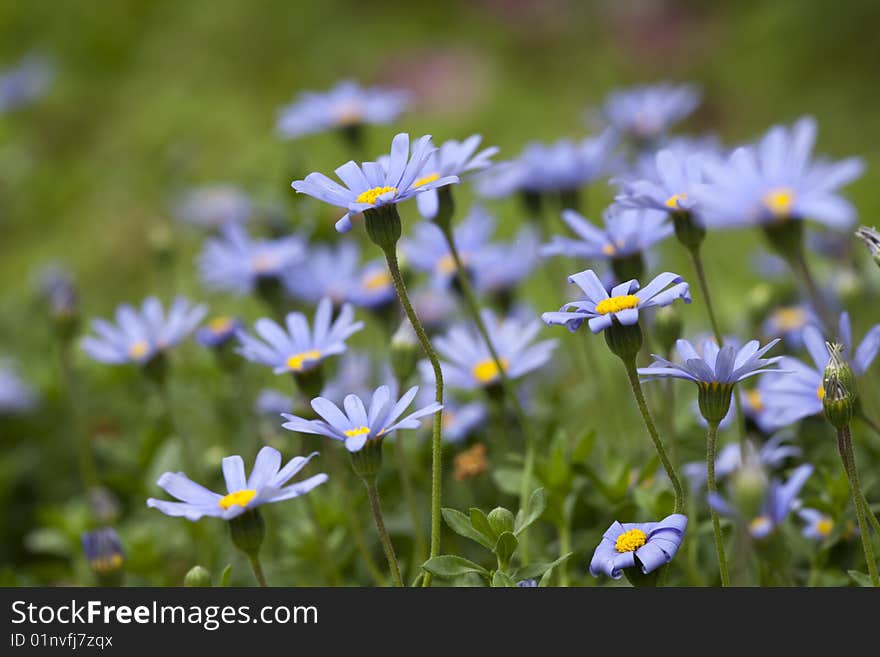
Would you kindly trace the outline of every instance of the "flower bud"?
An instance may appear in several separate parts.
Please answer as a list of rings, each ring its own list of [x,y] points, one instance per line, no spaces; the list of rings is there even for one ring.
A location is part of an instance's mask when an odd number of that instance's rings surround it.
[[[250,557],[256,557],[265,537],[265,524],[258,507],[246,511],[232,519],[228,522],[231,539],[236,547]]]
[[[706,229],[696,220],[691,212],[687,211],[676,211],[671,214],[677,239],[685,248],[692,252],[696,251],[699,247],[704,239],[706,234]]]
[[[790,262],[799,258],[803,248],[803,221],[787,220],[779,220],[763,226],[764,234],[771,247],[780,255]]]
[[[733,384],[725,383],[716,382],[706,383],[702,382],[698,384],[698,401],[701,414],[709,424],[719,424],[726,416],[729,411],[732,397],[733,388]]]
[[[877,265],[880,266],[880,232],[878,232],[876,228],[870,228],[863,226],[856,231],[855,235],[863,240],[872,258]]]
[[[745,463],[733,473],[731,480],[732,492],[732,497],[735,507],[739,510],[743,517],[750,518],[758,517],[767,492],[768,482],[767,476],[751,443],[748,443]]]
[[[668,354],[673,348],[677,340],[681,337],[682,327],[682,321],[679,311],[672,305],[658,308],[654,316],[653,330],[656,341],[661,346],[663,354]]]
[[[401,220],[395,204],[388,204],[383,206],[371,208],[364,211],[365,224],[367,233],[372,241],[385,251],[395,249],[402,233]]]
[[[842,345],[825,343],[831,357],[823,375],[822,399],[825,415],[829,422],[837,429],[841,429],[849,424],[854,412],[857,395],[857,390],[854,373],[842,356]]]
[[[382,447],[383,439],[380,437],[368,439],[361,449],[356,452],[350,452],[349,454],[352,466],[356,474],[365,481],[374,480],[381,469],[382,463]]]
[[[614,318],[612,325],[604,331],[604,335],[606,343],[611,351],[625,362],[634,361],[643,343],[643,337],[641,329],[638,323],[631,325],[622,325]]]
[[[415,371],[417,366],[421,349],[416,335],[409,321],[404,319],[391,339],[390,352],[390,359],[393,373],[398,381],[402,384],[409,380]]]
[[[209,571],[200,565],[197,565],[187,572],[183,583],[184,587],[211,587],[211,575]]]
[[[489,525],[498,537],[505,532],[513,532],[515,524],[514,516],[511,511],[503,507],[497,507],[488,514]]]

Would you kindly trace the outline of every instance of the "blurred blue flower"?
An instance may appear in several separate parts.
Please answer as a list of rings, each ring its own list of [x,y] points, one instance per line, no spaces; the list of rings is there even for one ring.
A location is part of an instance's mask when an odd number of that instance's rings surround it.
[[[802,450],[798,447],[787,443],[794,437],[790,434],[781,432],[773,436],[762,445],[755,456],[755,461],[764,468],[770,470],[778,469],[788,458],[796,458],[801,456]],[[715,476],[718,481],[738,471],[742,466],[742,450],[740,444],[728,444],[717,453],[715,464]],[[682,467],[682,471],[694,490],[700,489],[705,486],[707,474],[705,460],[686,463]],[[754,449],[749,442],[749,448]]]
[[[612,326],[614,319],[624,325],[632,325],[638,322],[639,310],[651,307],[671,305],[676,299],[682,299],[686,304],[691,302],[689,286],[679,275],[668,272],[662,273],[641,290],[638,281],[632,280],[613,287],[610,295],[593,270],[586,270],[569,276],[569,282],[576,284],[586,295],[580,300],[566,303],[558,312],[544,312],[541,318],[549,325],[563,325],[575,332],[586,319],[592,333],[598,333]]]
[[[479,258],[472,263],[471,271],[475,288],[480,294],[495,295],[507,293],[527,278],[538,264],[540,243],[538,233],[529,226],[524,226],[518,233],[514,241],[508,244],[498,243],[490,243],[483,249]]]
[[[269,416],[274,419],[283,414],[292,410],[293,404],[291,396],[276,389],[266,388],[260,391],[255,401],[254,408],[259,415]]]
[[[797,511],[797,515],[808,524],[802,530],[802,534],[809,539],[821,540],[827,539],[835,525],[832,517],[815,509],[809,508],[802,508]]]
[[[173,208],[173,213],[180,221],[203,228],[218,228],[227,224],[242,223],[249,219],[253,211],[253,204],[249,196],[241,190],[231,185],[218,185],[200,187],[189,191],[180,198]]]
[[[360,251],[356,242],[345,240],[334,245],[314,244],[309,245],[304,258],[284,272],[283,281],[286,289],[291,296],[301,301],[314,304],[324,297],[330,298],[336,306],[349,300],[350,292],[359,274]]]
[[[590,572],[595,578],[603,574],[617,580],[621,577],[625,568],[637,567],[646,575],[672,560],[683,540],[688,521],[687,517],[681,514],[673,514],[658,522],[638,523],[622,523],[615,521],[604,534],[592,557],[590,564]]]
[[[444,398],[442,414],[442,438],[451,443],[459,443],[484,426],[488,418],[488,409],[483,401],[473,401],[463,402],[454,398],[447,393]],[[426,386],[421,389],[417,404],[427,404],[434,400],[434,392],[431,386]]]
[[[699,352],[689,341],[682,339],[676,341],[676,348],[684,363],[677,364],[653,353],[654,362],[648,367],[638,368],[638,374],[646,381],[667,378],[676,378],[690,381],[701,386],[711,386],[715,384],[733,385],[753,376],[776,370],[775,366],[783,357],[762,358],[765,354],[781,340],[775,339],[761,347],[757,340],[750,341],[740,349],[730,343],[720,348],[715,340],[710,338],[699,344]]]
[[[340,185],[321,173],[311,173],[303,180],[293,181],[292,186],[297,192],[306,194],[329,204],[344,208],[348,211],[336,224],[337,231],[346,232],[352,228],[351,217],[366,210],[401,202],[420,193],[460,181],[457,176],[446,176],[435,178],[425,168],[435,148],[431,143],[431,137],[426,135],[418,139],[410,151],[410,139],[408,133],[400,133],[394,137],[386,167],[377,162],[365,162],[360,166],[350,161],[336,169],[335,173],[346,186]]]
[[[196,340],[205,347],[215,348],[227,343],[234,339],[243,327],[240,321],[234,317],[226,316],[218,316],[210,320],[196,331],[195,336]]]
[[[360,451],[369,440],[383,439],[387,434],[399,429],[414,429],[420,426],[419,418],[435,413],[443,407],[436,402],[417,410],[403,418],[399,419],[410,405],[418,392],[418,386],[410,388],[398,401],[393,401],[390,387],[382,385],[374,391],[368,409],[357,395],[351,394],[347,395],[344,401],[344,412],[328,399],[318,397],[312,400],[311,405],[314,410],[323,420],[309,420],[288,413],[283,416],[289,421],[281,425],[286,429],[297,432],[321,435],[343,442],[350,453]]]
[[[35,407],[38,399],[34,390],[26,383],[20,377],[11,366],[0,363],[0,415],[9,415],[23,413],[28,411]]]
[[[620,194],[614,198],[617,202],[626,207],[655,209],[665,212],[694,211],[697,197],[696,192],[704,182],[704,155],[700,152],[686,153],[669,150],[659,150],[654,157],[655,171],[650,178],[622,179],[612,181],[620,186]]]
[[[300,237],[293,236],[271,240],[251,240],[241,224],[231,223],[222,226],[222,236],[207,239],[198,260],[198,266],[201,277],[205,284],[213,289],[232,292],[238,294],[246,294],[252,292],[260,279],[282,278],[290,268],[302,261],[306,250],[304,242]]]
[[[860,176],[865,166],[859,158],[850,158],[836,163],[811,159],[817,128],[815,120],[808,117],[800,120],[791,128],[776,126],[770,129],[757,145],[738,148],[724,161],[707,161],[705,166],[708,183],[696,192],[702,217],[709,227],[734,227],[777,223],[790,219],[810,219],[838,229],[848,228],[855,220],[855,210],[850,203],[837,194],[837,190]]]
[[[432,286],[446,288],[451,284],[457,275],[456,265],[442,232],[437,226],[427,223],[415,225],[413,238],[402,240],[401,249],[407,261],[414,269],[429,273]],[[480,206],[474,206],[464,219],[454,227],[454,238],[456,247],[465,269],[469,270],[484,257],[495,227],[495,219]]]
[[[462,176],[466,173],[485,169],[491,165],[491,158],[498,153],[498,147],[489,147],[477,153],[477,149],[482,141],[482,136],[477,134],[469,137],[463,141],[449,140],[443,143],[430,157],[425,166],[426,178],[433,178],[437,179],[449,176]],[[439,197],[435,188],[418,195],[416,200],[420,214],[425,218],[430,220],[436,217],[439,205]]]
[[[365,398],[373,392],[374,369],[371,357],[368,353],[351,351],[347,351],[339,359],[335,374],[325,385],[320,395],[334,403],[341,404],[347,394],[355,394],[360,397]]]
[[[177,297],[171,305],[166,316],[160,301],[155,297],[148,297],[139,310],[128,304],[120,305],[116,311],[116,324],[100,319],[92,320],[92,328],[97,336],[87,336],[82,341],[82,348],[91,357],[100,362],[114,364],[130,363],[145,364],[157,355],[164,352],[181,341],[195,330],[208,311],[204,305],[191,306],[189,301],[182,297]]]
[[[284,138],[291,139],[332,129],[367,124],[390,124],[410,105],[410,94],[406,91],[376,87],[362,87],[356,82],[345,79],[327,92],[301,92],[293,102],[280,110],[277,122],[277,129]]]
[[[808,305],[804,304],[781,306],[772,310],[761,326],[761,332],[765,335],[782,335],[789,347],[793,349],[800,349],[803,345],[803,329],[807,326],[818,322],[816,315]]]
[[[241,344],[238,352],[248,360],[270,366],[276,374],[288,372],[305,372],[313,369],[328,357],[343,353],[347,348],[345,342],[348,337],[363,328],[363,322],[354,322],[354,309],[349,303],[342,306],[336,319],[332,321],[333,305],[329,298],[323,298],[318,304],[311,330],[305,314],[291,311],[286,317],[286,330],[273,320],[261,317],[253,326],[262,341],[242,331],[237,335]]]
[[[801,490],[813,471],[813,465],[805,464],[796,468],[785,482],[774,478],[770,482],[758,517],[744,519],[748,524],[748,531],[753,538],[760,539],[769,535],[783,522],[789,513],[794,507]],[[740,514],[717,493],[709,492],[708,501],[711,507],[719,513],[728,517],[741,518]]]
[[[371,309],[383,307],[395,301],[396,293],[391,275],[384,260],[378,259],[366,263],[359,271],[356,279],[349,290],[348,299],[356,306]]]
[[[528,144],[516,160],[501,163],[489,169],[479,177],[477,185],[480,195],[489,198],[502,198],[518,192],[542,193],[575,190],[594,181],[614,169],[613,151],[617,144],[613,131],[606,131],[597,136],[584,139],[578,142],[568,139],[559,140],[551,144],[535,142]]]
[[[222,495],[209,490],[191,480],[182,472],[166,472],[157,480],[157,485],[170,495],[182,501],[174,502],[150,498],[146,501],[148,507],[157,509],[168,516],[185,518],[194,522],[205,516],[218,517],[228,521],[261,505],[295,498],[307,493],[328,480],[327,474],[320,473],[302,481],[286,485],[318,452],[313,453],[306,457],[296,456],[281,468],[282,458],[280,452],[272,447],[264,446],[258,453],[250,477],[246,477],[244,463],[241,456],[236,455],[223,458],[222,469],[228,494]]]
[[[441,363],[444,380],[450,387],[469,390],[490,386],[499,383],[499,367],[491,357],[488,347],[474,326],[467,324],[459,324],[451,328],[447,334],[434,339],[434,346],[443,359]],[[511,379],[517,379],[547,363],[557,345],[557,340],[547,340],[531,344],[541,329],[541,321],[524,321],[511,317],[499,320],[491,310],[483,309],[481,315],[505,373]],[[433,371],[427,361],[422,361],[419,365],[424,381],[433,381]]]
[[[617,131],[641,141],[652,141],[664,135],[672,125],[682,120],[692,113],[700,103],[700,92],[695,86],[687,84],[674,84],[666,82],[658,84],[634,87],[615,91],[609,94],[601,110],[603,118]]]
[[[73,278],[69,271],[58,265],[53,264],[46,267],[41,270],[38,277],[38,285],[40,293],[45,300],[51,317],[58,319],[74,316],[78,309],[78,303],[77,292]]]
[[[44,96],[48,90],[54,77],[54,71],[50,62],[44,55],[30,54],[22,58],[15,68],[0,71],[0,113],[16,110],[30,105]]]
[[[525,579],[517,582],[517,587],[523,588],[527,588],[538,587],[538,582],[534,579]]]
[[[562,212],[562,219],[577,236],[577,239],[553,235],[550,242],[541,247],[541,254],[545,256],[558,255],[580,258],[606,260],[625,257],[644,252],[652,245],[672,235],[674,229],[666,213],[651,209],[633,209],[613,205],[604,212],[604,228],[597,227],[576,211],[568,209]]]
[[[117,532],[111,526],[86,532],[81,535],[81,544],[87,561],[91,569],[97,574],[107,574],[121,569],[125,556],[122,544]]]
[[[411,294],[411,300],[418,316],[427,330],[436,330],[446,325],[454,318],[458,316],[459,306],[458,301],[450,290],[428,286],[415,289]]]

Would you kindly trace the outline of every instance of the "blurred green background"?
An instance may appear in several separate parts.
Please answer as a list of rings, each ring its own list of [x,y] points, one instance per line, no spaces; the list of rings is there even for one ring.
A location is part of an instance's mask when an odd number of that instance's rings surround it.
[[[683,129],[688,132],[716,131],[727,144],[755,137],[775,122],[789,122],[808,112],[820,120],[818,151],[838,157],[857,153],[867,161],[867,174],[848,189],[865,223],[874,223],[880,204],[874,181],[880,158],[880,86],[874,83],[880,62],[876,38],[880,4],[872,0],[830,4],[821,0],[720,2],[675,1],[477,0],[425,3],[326,0],[237,2],[212,0],[0,2],[0,66],[13,66],[26,51],[43,52],[53,59],[57,76],[48,95],[34,106],[0,118],[0,356],[14,356],[48,401],[39,417],[11,429],[0,467],[0,500],[4,509],[0,551],[8,582],[63,582],[69,565],[61,535],[33,536],[33,528],[65,525],[57,518],[74,513],[59,504],[78,490],[65,415],[60,413],[49,329],[34,299],[32,276],[49,261],[61,262],[75,272],[84,318],[109,315],[117,304],[157,293],[167,300],[175,290],[204,300],[192,263],[200,245],[192,230],[174,243],[173,263],[156,273],[154,247],[176,228],[168,212],[176,193],[195,185],[219,182],[239,184],[261,201],[286,207],[293,202],[289,181],[312,170],[329,171],[349,156],[332,135],[282,143],[273,129],[277,110],[302,89],[325,90],[343,78],[413,89],[418,103],[399,125],[369,130],[369,152],[382,152],[397,129],[433,134],[438,141],[478,132],[512,158],[528,140],[586,135],[585,111],[616,87],[663,80],[696,82],[704,91],[704,103]],[[93,365],[80,358],[86,376],[84,404],[91,434],[112,454],[138,418],[149,417],[155,401],[132,371]],[[727,323],[739,318],[744,294],[761,277],[744,266],[743,254],[759,237],[745,232],[709,238],[706,253],[709,278],[718,284],[720,313]],[[189,426],[210,432],[212,408],[198,403],[217,382],[200,380],[211,364],[191,345],[181,359],[182,382],[175,392],[187,409]],[[152,516],[151,525],[132,529],[125,539],[144,564],[156,564],[186,542],[182,529],[163,553],[150,545],[150,532],[185,522]],[[326,227],[336,214],[332,209],[300,200],[299,215]],[[191,559],[159,575],[144,566],[140,581],[178,581]],[[512,233],[518,221],[515,204],[502,207],[503,233]],[[611,192],[602,184],[591,192],[590,218]],[[705,328],[701,312],[688,314],[689,332]],[[669,269],[684,259],[673,248]],[[635,417],[626,418],[627,427],[640,430]]]

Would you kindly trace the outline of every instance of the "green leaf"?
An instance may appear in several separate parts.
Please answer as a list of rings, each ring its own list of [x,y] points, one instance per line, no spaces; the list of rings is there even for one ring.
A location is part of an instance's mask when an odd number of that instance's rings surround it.
[[[553,568],[559,565],[572,556],[574,552],[570,552],[551,562],[547,563],[543,562],[530,564],[519,569],[513,574],[513,578],[518,581],[525,579],[532,579],[552,572]]]
[[[537,520],[545,510],[546,506],[546,496],[543,488],[537,488],[531,495],[524,509],[521,509],[517,515],[517,519],[516,528],[514,533],[518,535]]]
[[[493,575],[491,583],[491,587],[517,587],[516,582],[508,575],[500,571],[496,571]]]
[[[872,587],[873,585],[868,575],[856,570],[848,570],[847,573],[852,580],[861,587]]]
[[[222,571],[219,583],[219,587],[225,587],[229,586],[229,582],[231,577],[232,571],[232,565],[228,564]]]
[[[518,540],[514,534],[510,532],[503,532],[499,537],[498,541],[494,547],[494,551],[498,557],[499,561],[506,565],[515,551],[518,545]]]
[[[469,512],[471,524],[474,529],[488,538],[491,542],[495,542],[495,535],[488,520],[487,514],[477,508],[470,508]],[[493,549],[493,545],[489,545],[489,549]]]
[[[423,569],[439,577],[446,578],[451,578],[470,573],[477,573],[489,579],[490,574],[488,570],[479,565],[464,558],[454,555],[442,555],[430,559],[422,565]]]
[[[576,463],[586,461],[592,451],[595,444],[597,434],[596,434],[595,430],[589,430],[582,435],[575,445],[572,455],[572,461]]]
[[[495,484],[501,492],[511,495],[519,495],[520,482],[522,475],[522,469],[514,467],[502,467],[492,468],[492,477]]]
[[[443,508],[441,512],[446,523],[453,531],[462,536],[470,539],[478,543],[491,551],[494,545],[491,535],[487,536],[474,528],[470,519],[466,515],[461,512],[451,508]]]

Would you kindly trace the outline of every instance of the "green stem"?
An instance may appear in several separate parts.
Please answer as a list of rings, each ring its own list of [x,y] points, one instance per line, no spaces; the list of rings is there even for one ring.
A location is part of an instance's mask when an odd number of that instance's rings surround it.
[[[383,248],[389,270],[393,280],[398,297],[424,351],[431,364],[435,379],[435,399],[438,404],[443,404],[443,376],[439,360],[421,323],[410,301],[399,266],[395,246]],[[438,556],[440,548],[441,516],[442,443],[441,445],[442,411],[438,410],[434,415],[432,438],[432,473],[431,496],[431,531],[430,558]],[[423,586],[427,587],[431,585],[432,573],[424,573]]]
[[[714,336],[719,347],[724,347],[724,339],[715,313],[699,247],[697,246],[688,250],[690,254],[704,301]],[[745,463],[747,452],[745,418],[743,414],[741,401],[738,393],[734,393],[734,401],[737,418],[736,422],[739,437],[741,462]]]
[[[71,421],[71,426],[75,439],[78,465],[83,483],[86,489],[99,485],[98,469],[92,451],[90,442],[86,433],[80,416],[76,383],[72,363],[72,357],[69,341],[64,341],[60,347],[60,366],[61,380],[65,397],[68,404]]]
[[[563,512],[564,518],[558,529],[560,545],[560,557],[571,552],[572,539],[570,518],[568,513]],[[570,579],[566,560],[557,567],[559,578],[559,587],[570,587]]]
[[[260,587],[267,587],[266,581],[259,558],[257,554],[249,555],[250,564],[254,575]]]
[[[824,300],[812,274],[805,256],[803,246],[801,246],[793,257],[791,264],[793,268],[802,280],[806,288],[812,304],[824,326],[828,327],[833,326],[832,315]]]
[[[392,580],[395,586],[400,587],[404,586],[398,563],[391,540],[384,523],[377,486],[374,478],[364,478],[364,482],[367,489],[371,509],[379,536],[388,564],[391,574]]]
[[[718,422],[709,422],[707,433],[707,455],[706,459],[707,469],[707,488],[709,492],[717,494],[717,489],[715,475],[716,446]],[[730,582],[721,529],[718,515],[710,503],[710,513],[712,521],[715,543],[721,579],[722,587],[730,586]]]
[[[874,587],[880,587],[880,578],[878,572],[871,539],[869,534],[865,511],[864,498],[861,491],[854,455],[850,429],[848,423],[838,430],[838,447],[849,482],[852,499],[856,512],[861,538],[869,575]]]
[[[526,450],[520,489],[520,509],[524,509],[528,501],[535,460],[535,447],[527,416],[519,401],[514,387],[506,372],[506,367],[499,355],[490,337],[488,330],[482,317],[477,299],[457,249],[451,227],[437,224],[445,238],[456,267],[458,281],[468,309],[496,367],[502,388],[516,415],[521,430],[525,436]],[[527,532],[523,532],[519,537],[519,553],[524,563],[528,563],[528,547]]]
[[[630,384],[644,422],[659,458],[672,485],[674,494],[674,513],[682,513],[684,496],[683,489],[679,478],[668,456],[657,431],[640,384],[635,360],[634,358],[624,362]]]
[[[386,581],[385,577],[374,560],[367,545],[362,526],[359,521],[359,514],[352,512],[344,514],[349,531],[354,539],[356,548],[374,581],[377,586],[384,586]],[[347,498],[349,494],[349,487],[350,481],[344,476],[338,478],[342,481],[343,491]]]

